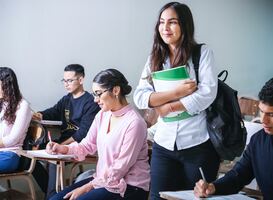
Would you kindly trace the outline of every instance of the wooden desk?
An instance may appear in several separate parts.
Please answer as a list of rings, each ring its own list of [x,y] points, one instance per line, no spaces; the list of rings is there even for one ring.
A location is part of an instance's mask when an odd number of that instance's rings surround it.
[[[77,161],[73,159],[61,158],[49,158],[34,156],[27,153],[27,151],[22,150],[18,150],[17,153],[28,158],[33,159],[33,158],[37,160],[47,161],[48,162],[56,165],[56,191],[58,192],[64,189],[64,177],[65,163],[67,162],[71,163],[71,162],[76,164],[79,163],[83,163],[92,162],[96,163],[97,161],[97,156],[87,156],[86,160],[81,162]]]

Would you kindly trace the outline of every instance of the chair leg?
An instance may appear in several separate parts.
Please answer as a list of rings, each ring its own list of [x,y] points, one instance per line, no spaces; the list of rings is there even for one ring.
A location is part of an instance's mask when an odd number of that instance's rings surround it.
[[[11,183],[10,179],[7,179],[7,183],[8,189],[11,189]]]

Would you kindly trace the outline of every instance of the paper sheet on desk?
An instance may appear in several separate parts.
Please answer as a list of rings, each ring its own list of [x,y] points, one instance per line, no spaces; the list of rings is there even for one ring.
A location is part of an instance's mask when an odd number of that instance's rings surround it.
[[[225,195],[215,195],[208,198],[198,198],[194,196],[193,190],[187,190],[183,191],[177,191],[171,192],[173,191],[160,192],[160,196],[163,198],[165,198],[171,200],[197,200],[201,199],[214,200],[254,200],[254,199],[247,196],[241,194]]]
[[[61,154],[49,154],[44,150],[29,150],[31,151],[26,151],[28,155],[30,155],[41,158],[50,158],[65,159],[71,159],[75,157],[73,155]]]

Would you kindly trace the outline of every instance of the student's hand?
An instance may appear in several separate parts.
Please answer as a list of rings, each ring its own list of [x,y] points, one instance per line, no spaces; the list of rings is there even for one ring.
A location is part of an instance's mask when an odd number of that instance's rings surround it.
[[[164,117],[165,116],[171,112],[169,103],[165,103],[167,104],[164,104],[160,106],[154,108],[156,112],[157,112],[160,117]]]
[[[65,199],[74,200],[76,199],[80,196],[92,190],[93,189],[93,185],[90,183],[88,183],[84,185],[75,189],[68,193],[62,198]]]
[[[185,80],[185,82],[182,82],[184,83],[178,85],[174,90],[175,96],[178,98],[180,98],[188,95],[193,93],[193,92],[197,90],[197,85],[195,81],[193,80]]]
[[[61,145],[57,143],[53,142],[49,142],[46,147],[46,152],[50,154],[67,154],[68,150],[68,147],[64,146],[66,145]]]
[[[43,117],[42,113],[36,112],[38,113],[33,113],[32,120],[38,120],[39,121],[43,119]]]
[[[215,193],[215,188],[214,184],[205,182],[205,181],[201,179],[195,184],[194,191],[194,195],[197,197],[209,197],[207,196],[211,195]]]

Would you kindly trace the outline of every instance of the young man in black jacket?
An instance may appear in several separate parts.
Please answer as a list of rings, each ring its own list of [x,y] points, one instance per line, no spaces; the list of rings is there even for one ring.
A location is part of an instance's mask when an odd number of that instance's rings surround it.
[[[33,119],[38,120],[57,120],[62,121],[61,130],[61,134],[59,138],[54,141],[63,144],[69,144],[75,141],[80,142],[86,135],[92,123],[95,116],[99,110],[99,106],[95,103],[92,95],[88,92],[84,90],[83,84],[85,75],[83,66],[76,64],[72,64],[65,67],[63,79],[61,80],[68,94],[64,96],[52,107],[40,112],[33,114]],[[50,163],[49,168],[49,172],[47,194],[47,198],[49,198],[56,193],[55,187],[56,181],[56,166]],[[42,173],[35,170],[33,174],[43,191],[46,191],[46,186],[41,182],[48,182],[45,180],[40,180],[43,178],[38,178]]]
[[[273,152],[273,77],[264,85],[259,94],[260,103],[259,104],[261,118],[261,122],[263,126],[263,129],[254,134],[251,138],[250,142],[247,147],[240,161],[238,161],[232,170],[228,172],[225,176],[217,180],[212,183],[207,183],[203,180],[199,180],[196,184],[194,190],[195,196],[200,197],[206,197],[212,194],[227,194],[238,193],[243,187],[251,182],[255,178],[265,200],[272,200],[273,198]]]

